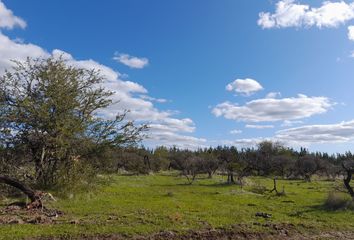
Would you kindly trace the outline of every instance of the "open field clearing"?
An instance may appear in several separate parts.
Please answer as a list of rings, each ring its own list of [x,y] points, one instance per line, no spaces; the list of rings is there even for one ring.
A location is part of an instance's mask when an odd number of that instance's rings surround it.
[[[237,185],[224,185],[225,179],[220,176],[216,176],[212,179],[199,179],[192,185],[187,185],[185,178],[172,175],[159,174],[146,176],[102,176],[94,191],[89,189],[78,194],[69,193],[65,196],[58,197],[57,202],[50,202],[49,206],[63,212],[62,216],[54,219],[52,223],[36,224],[22,224],[0,225],[0,239],[9,239],[45,237],[49,238],[58,237],[67,238],[101,236],[115,236],[121,238],[139,236],[152,236],[163,231],[164,233],[156,236],[163,238],[171,238],[175,235],[188,233],[190,230],[197,231],[201,234],[212,229],[220,231],[243,233],[256,237],[260,234],[266,236],[291,236],[295,237],[301,235],[308,236],[329,233],[321,237],[339,237],[335,234],[349,234],[354,227],[354,216],[351,210],[340,210],[336,211],[328,210],[323,206],[328,194],[334,188],[337,183],[329,181],[320,181],[306,182],[299,180],[278,180],[278,187],[284,187],[286,195],[279,197],[263,188],[271,189],[273,183],[271,179],[261,178],[247,178],[247,183],[243,190]],[[256,216],[257,213],[266,213],[272,216]],[[0,202],[4,205],[11,200],[7,199]],[[21,215],[12,217],[20,219]]]

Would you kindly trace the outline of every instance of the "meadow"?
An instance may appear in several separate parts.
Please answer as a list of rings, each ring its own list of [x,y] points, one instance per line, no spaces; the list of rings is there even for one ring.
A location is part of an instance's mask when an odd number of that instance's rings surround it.
[[[215,229],[236,229],[243,232],[272,234],[284,228],[285,234],[290,236],[295,234],[314,235],[326,232],[347,232],[354,228],[354,213],[350,210],[330,210],[324,205],[329,193],[342,182],[318,180],[307,182],[300,180],[278,180],[278,188],[284,188],[285,194],[280,196],[268,191],[274,186],[271,178],[253,177],[247,178],[245,186],[241,189],[239,185],[227,185],[225,177],[216,175],[211,179],[204,177],[199,177],[192,185],[186,184],[186,179],[175,173],[161,173],[152,175],[129,176],[115,175],[100,175],[95,186],[77,193],[52,193],[58,201],[45,203],[50,208],[60,209],[64,214],[56,219],[54,224],[22,224],[0,225],[0,239],[43,238],[50,239],[56,237],[66,238],[115,235],[121,237],[150,236],[159,232],[166,232],[171,231],[177,234],[183,234],[191,230],[196,231]],[[4,199],[0,202],[3,207],[14,199]],[[265,213],[270,214],[269,219],[256,214]]]

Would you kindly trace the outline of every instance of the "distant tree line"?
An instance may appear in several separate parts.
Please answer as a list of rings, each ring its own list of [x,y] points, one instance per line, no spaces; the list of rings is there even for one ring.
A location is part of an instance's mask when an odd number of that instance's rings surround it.
[[[316,175],[330,179],[334,179],[344,174],[345,170],[341,165],[352,160],[354,155],[350,152],[330,155],[326,153],[318,152],[310,152],[304,148],[297,150],[286,147],[279,143],[269,141],[265,141],[258,144],[257,148],[245,148],[239,149],[233,146],[220,146],[194,150],[194,151],[176,148],[176,147],[169,148],[161,146],[154,149],[149,149],[142,147],[117,148],[112,156],[111,163],[116,166],[108,169],[123,170],[138,174],[146,174],[150,172],[157,172],[163,170],[174,170],[179,171],[181,175],[185,176],[191,180],[195,180],[196,175],[202,174],[206,175],[210,178],[216,173],[227,176],[226,183],[234,183],[247,176],[274,176],[285,179],[302,179],[306,181],[311,181],[311,177]]]
[[[225,175],[225,183],[243,185],[244,178],[250,176],[258,176],[269,177],[279,179],[301,179],[305,181],[311,181],[314,175],[330,180],[334,180],[338,178],[342,178],[349,193],[354,197],[354,192],[350,185],[351,177],[354,172],[353,154],[349,151],[343,154],[330,154],[319,152],[310,152],[305,148],[295,149],[286,147],[280,143],[268,141],[264,141],[259,143],[257,147],[253,148],[243,148],[239,149],[234,146],[220,146],[194,150],[194,151],[176,148],[176,147],[169,148],[161,146],[154,149],[149,149],[142,147],[136,147],[116,148],[111,156],[109,171],[126,171],[130,173],[141,174],[147,174],[151,172],[166,171],[171,170],[178,171],[181,176],[185,177],[188,183],[191,184],[197,179],[198,175],[203,175],[211,179],[214,174]]]

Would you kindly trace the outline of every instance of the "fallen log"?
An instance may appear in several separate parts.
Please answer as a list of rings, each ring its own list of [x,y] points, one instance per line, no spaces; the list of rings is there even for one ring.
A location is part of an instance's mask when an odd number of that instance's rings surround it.
[[[16,188],[24,193],[31,201],[27,206],[27,208],[33,209],[31,208],[40,208],[43,206],[41,200],[43,193],[39,191],[35,191],[25,184],[21,182],[16,179],[6,176],[0,175],[0,183],[2,183],[13,187]]]

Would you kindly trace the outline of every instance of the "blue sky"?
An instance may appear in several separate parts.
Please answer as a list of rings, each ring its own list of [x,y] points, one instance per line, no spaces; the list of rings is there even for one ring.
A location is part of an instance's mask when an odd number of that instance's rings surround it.
[[[150,139],[144,142],[147,146],[164,145],[174,145],[191,148],[222,144],[232,144],[240,147],[251,146],[264,139],[279,141],[295,147],[302,145],[314,150],[334,152],[353,150],[354,130],[354,96],[353,91],[354,59],[351,55],[354,50],[354,26],[352,32],[350,26],[354,24],[354,1],[291,1],[228,0],[216,1],[209,0],[147,1],[138,0],[112,1],[78,1],[0,0],[0,72],[11,66],[9,59],[22,59],[26,56],[34,57],[64,54],[68,61],[81,67],[98,68],[108,77],[106,87],[116,91],[115,100],[122,100],[120,105],[115,105],[103,113],[110,117],[125,107],[132,110],[130,118],[152,124]]]

